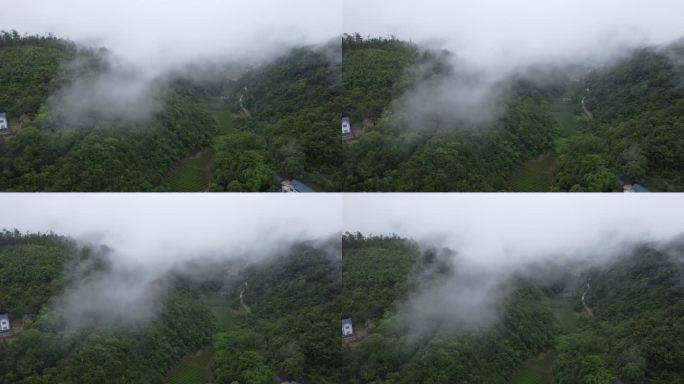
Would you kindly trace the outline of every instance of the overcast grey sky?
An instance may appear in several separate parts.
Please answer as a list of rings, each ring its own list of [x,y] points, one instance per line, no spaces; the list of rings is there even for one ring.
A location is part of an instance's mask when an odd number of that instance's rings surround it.
[[[252,0],[248,1],[228,0],[96,0],[0,0],[2,12],[2,29],[15,29],[22,33],[50,33],[90,45],[107,47],[125,60],[165,67],[196,60],[253,57],[263,57],[284,46],[291,45],[320,43],[333,38],[341,33],[341,0]]]
[[[617,47],[643,43],[663,43],[684,35],[684,24],[681,19],[684,14],[684,2],[679,0],[575,0],[571,1],[549,0],[482,0],[474,1],[456,0],[372,0],[345,0],[343,4],[343,29],[345,33],[357,32],[363,35],[385,35],[393,34],[400,38],[420,43],[428,43],[454,51],[463,59],[481,66],[525,64],[541,60],[567,59],[608,54]]]
[[[0,201],[0,228],[16,228],[22,231],[49,231],[105,244],[117,250],[120,256],[136,262],[152,263],[162,260],[168,262],[199,257],[206,253],[221,251],[228,255],[234,252],[237,257],[243,252],[266,252],[281,246],[280,240],[300,240],[323,239],[341,231],[341,196],[334,194],[74,194],[2,194]]]
[[[596,251],[605,253],[627,242],[643,240],[663,240],[684,233],[684,194],[550,194],[344,194],[343,231],[382,234],[392,233],[441,246],[450,247],[466,259],[485,268],[496,268],[547,259],[563,252],[575,257]]]

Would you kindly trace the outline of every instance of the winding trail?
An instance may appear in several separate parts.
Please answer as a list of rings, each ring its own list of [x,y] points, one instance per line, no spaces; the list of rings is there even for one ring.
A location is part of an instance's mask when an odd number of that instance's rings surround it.
[[[239,296],[241,305],[246,312],[246,313],[251,314],[251,309],[244,301],[243,296],[247,288],[247,282],[245,282],[242,291],[241,291]]]
[[[582,99],[581,102],[582,107],[584,112],[584,114],[589,120],[593,119],[593,115],[592,112],[587,109],[585,105],[585,100],[588,95],[590,90],[587,87],[585,94]]]
[[[582,294],[582,298],[581,299],[583,307],[589,318],[593,318],[594,316],[592,310],[587,306],[585,301],[585,297],[590,287],[590,285],[591,284],[587,283],[585,292]]]

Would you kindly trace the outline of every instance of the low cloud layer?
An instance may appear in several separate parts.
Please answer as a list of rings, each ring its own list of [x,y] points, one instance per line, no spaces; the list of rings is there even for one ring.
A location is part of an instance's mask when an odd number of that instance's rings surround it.
[[[503,283],[516,274],[525,273],[529,264],[537,264],[539,268],[555,265],[570,265],[578,269],[603,264],[635,245],[645,242],[668,242],[684,234],[684,196],[656,194],[587,194],[583,195],[521,194],[393,194],[389,195],[344,195],[344,230],[369,234],[395,234],[415,240],[427,247],[446,247],[454,251],[446,257],[455,272],[452,276],[413,295],[404,307],[404,314],[415,320],[413,324],[422,329],[433,323],[472,325],[485,324],[495,318],[497,296]]]
[[[614,49],[643,44],[662,44],[683,36],[684,32],[680,16],[684,11],[684,3],[676,0],[656,0],[647,2],[635,0],[608,0],[599,2],[587,0],[569,2],[534,0],[512,2],[504,0],[486,0],[474,2],[448,2],[437,0],[416,1],[410,0],[379,0],[368,3],[358,0],[346,0],[343,5],[343,28],[346,33],[358,32],[363,35],[386,36],[392,34],[399,38],[450,50],[466,62],[481,68],[501,69],[529,65],[546,61],[586,59],[608,55]]]
[[[420,127],[428,119],[440,116],[442,122],[481,123],[496,118],[501,109],[497,85],[510,75],[523,73],[534,80],[539,80],[538,68],[561,67],[575,65],[594,67],[613,62],[635,47],[666,44],[684,36],[684,29],[680,15],[684,13],[684,3],[676,0],[630,1],[614,0],[599,1],[581,0],[569,2],[537,0],[510,1],[502,0],[463,1],[453,2],[438,0],[417,1],[411,0],[379,0],[370,2],[359,0],[345,0],[343,6],[343,29],[345,33],[358,33],[364,36],[394,36],[417,43],[424,48],[439,50],[445,49],[453,53],[450,63],[456,68],[466,68],[468,72],[477,72],[479,77],[465,80],[462,71],[457,71],[451,76],[436,82],[423,84],[408,92],[394,108],[396,112],[410,111],[409,116],[419,116],[404,123],[412,127]]]
[[[190,263],[194,264],[190,274],[204,267],[218,265],[230,260],[251,263],[286,252],[291,245],[300,241],[325,242],[339,235],[341,228],[341,196],[332,194],[308,195],[273,194],[225,195],[149,194],[5,194],[0,201],[0,228],[45,232],[50,231],[73,238],[103,255],[111,263],[105,271],[86,273],[86,266],[79,266],[73,273],[75,284],[67,288],[58,305],[70,325],[89,324],[90,319],[113,324],[145,320],[155,313],[168,276],[175,270],[181,270]]]
[[[150,117],[159,107],[156,97],[155,82],[170,73],[196,75],[190,66],[223,63],[243,63],[256,64],[266,62],[296,46],[322,44],[341,34],[341,2],[337,0],[303,0],[281,1],[277,0],[231,1],[212,0],[194,1],[185,0],[111,1],[66,0],[57,2],[46,0],[17,1],[0,0],[3,11],[3,29],[32,34],[52,33],[58,37],[69,39],[84,47],[105,47],[110,53],[102,58],[111,66],[97,78],[81,79],[61,90],[52,100],[52,106],[66,112],[62,116],[74,119],[66,123],[88,123],[88,117],[125,119],[136,121]]]

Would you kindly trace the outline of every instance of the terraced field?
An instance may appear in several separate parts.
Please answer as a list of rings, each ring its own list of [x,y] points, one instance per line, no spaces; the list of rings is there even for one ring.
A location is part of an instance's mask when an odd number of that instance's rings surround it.
[[[206,384],[211,382],[211,362],[213,358],[214,352],[212,348],[207,348],[192,353],[184,358],[177,366],[170,370],[165,379],[165,384]]]

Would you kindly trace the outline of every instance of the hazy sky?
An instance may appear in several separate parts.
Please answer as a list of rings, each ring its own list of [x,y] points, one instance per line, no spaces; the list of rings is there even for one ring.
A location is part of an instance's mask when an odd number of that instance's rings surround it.
[[[102,243],[114,248],[124,257],[129,257],[136,262],[195,258],[218,251],[233,252],[268,251],[279,246],[278,240],[320,239],[338,233],[341,227],[340,195],[332,194],[184,194],[3,194],[0,200],[0,228],[16,228],[22,231],[53,231],[59,234]]]
[[[252,56],[261,57],[284,45],[320,43],[339,35],[341,31],[341,2],[337,0],[252,0],[248,1],[228,0],[96,0],[0,0],[3,16],[2,29],[15,29],[22,33],[50,33],[90,45],[105,46],[127,60],[144,62],[164,66],[200,59],[235,58]]]
[[[603,0],[599,1],[583,0],[566,1],[552,0],[523,0],[519,1],[497,0],[464,1],[426,0],[417,1],[409,0],[345,0],[343,4],[343,30],[347,33],[357,32],[363,35],[385,35],[393,34],[400,38],[422,43],[427,42],[453,51],[463,58],[479,65],[526,64],[532,61],[610,53],[615,47],[637,43],[660,43],[684,36],[684,25],[681,18],[684,13],[684,2],[677,0]]]
[[[447,246],[460,253],[462,257],[479,265],[498,269],[502,266],[547,259],[561,253],[566,253],[574,257],[596,251],[603,254],[630,241],[668,239],[684,232],[684,195],[680,194],[395,194],[367,195],[345,194],[343,224],[345,231],[380,234],[392,233],[441,246]]]

